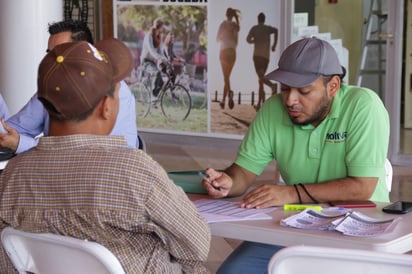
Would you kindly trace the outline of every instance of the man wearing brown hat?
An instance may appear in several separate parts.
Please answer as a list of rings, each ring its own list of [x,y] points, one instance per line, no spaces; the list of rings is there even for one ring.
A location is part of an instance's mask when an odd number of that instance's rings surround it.
[[[132,69],[132,59],[129,49],[115,38],[97,42],[95,47],[86,42],[66,43],[57,46],[47,54],[40,64],[38,72],[38,96],[50,115],[50,125],[49,136],[40,138],[39,144],[34,148],[11,159],[0,177],[0,230],[8,225],[25,231],[56,233],[97,242],[110,249],[120,261],[126,273],[207,273],[203,263],[207,258],[210,242],[210,233],[207,223],[181,189],[173,184],[162,167],[142,150],[128,148],[124,136],[109,136],[117,117],[119,102],[119,83]],[[16,273],[3,249],[0,258],[0,273]]]
[[[389,138],[389,119],[388,114],[382,102],[375,92],[365,88],[347,85],[342,83],[345,73],[332,46],[325,41],[315,38],[305,38],[290,45],[282,54],[279,60],[277,69],[265,76],[269,79],[281,83],[281,94],[273,96],[265,102],[252,123],[241,145],[235,162],[222,173],[209,167],[206,171],[213,186],[204,181],[203,185],[212,197],[219,198],[244,194],[254,182],[256,177],[261,174],[268,164],[275,160],[286,185],[268,184],[256,187],[243,197],[241,206],[247,208],[263,208],[291,203],[325,203],[335,201],[368,200],[383,202],[389,202],[389,194],[385,182],[385,169],[384,164],[387,153]],[[236,249],[220,268],[218,273],[265,273],[271,255],[282,247],[246,242]]]
[[[7,119],[6,124],[4,122],[5,132],[0,132],[0,149],[7,148],[18,154],[30,149],[37,145],[39,135],[48,135],[49,125],[49,116],[35,93],[21,110]],[[129,147],[134,148],[140,146],[137,130],[136,119],[135,98],[125,81],[121,81],[119,93],[119,111],[115,125],[112,130],[111,135],[121,135],[125,136]],[[93,44],[93,37],[87,23],[77,20],[67,19],[49,25],[48,30],[50,35],[46,52],[54,48],[56,45],[68,42],[82,41],[86,41]]]

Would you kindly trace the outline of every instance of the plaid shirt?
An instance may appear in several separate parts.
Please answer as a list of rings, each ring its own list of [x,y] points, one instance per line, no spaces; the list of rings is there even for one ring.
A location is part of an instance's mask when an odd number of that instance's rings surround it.
[[[143,151],[135,149],[127,149],[123,137],[115,136],[72,135],[68,136],[46,137],[41,138],[38,146],[11,159],[0,177],[0,229],[9,226],[25,231],[42,233],[49,232],[97,242],[111,250],[120,261],[127,273],[208,273],[203,263],[207,259],[210,243],[210,231],[205,220],[198,212],[181,188],[173,184],[162,167]],[[9,259],[1,248],[0,261],[0,273],[16,273]]]

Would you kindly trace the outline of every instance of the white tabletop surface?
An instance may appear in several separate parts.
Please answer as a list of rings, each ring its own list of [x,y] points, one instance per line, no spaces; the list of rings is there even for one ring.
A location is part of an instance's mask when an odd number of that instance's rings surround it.
[[[271,220],[225,222],[210,224],[211,232],[213,236],[257,242],[285,246],[299,245],[322,246],[327,247],[348,248],[379,251],[397,253],[404,253],[412,250],[412,213],[399,215],[395,214],[389,214],[382,212],[382,207],[387,203],[377,203],[377,207],[373,208],[355,208],[352,210],[361,212],[373,218],[385,219],[389,219],[398,217],[402,218],[393,231],[389,233],[372,237],[362,237],[346,236],[337,231],[327,231],[305,230],[281,226],[279,221],[293,213],[289,212],[284,212],[281,207],[268,214],[272,216]],[[189,196],[192,200],[202,196],[190,194]]]

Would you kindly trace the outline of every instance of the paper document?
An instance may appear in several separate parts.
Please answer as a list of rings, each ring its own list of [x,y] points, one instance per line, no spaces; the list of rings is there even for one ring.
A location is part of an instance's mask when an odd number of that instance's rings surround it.
[[[329,230],[334,228],[332,222],[345,216],[346,211],[339,211],[327,213],[322,213],[318,211],[309,208],[303,211],[298,214],[295,214],[285,219],[281,219],[281,225],[294,227],[297,228],[304,229],[325,230]]]
[[[382,220],[371,218],[359,212],[353,212],[341,220],[334,221],[335,228],[334,229],[341,232],[346,235],[355,236],[363,236],[361,237],[373,236],[385,233],[388,233],[392,231],[401,218],[400,217],[393,219]]]
[[[384,220],[372,218],[359,212],[350,211],[342,212],[331,212],[323,213],[315,211],[311,209],[306,209],[304,211],[281,220],[281,225],[304,229],[323,230],[334,230],[342,232],[344,235],[365,237],[370,236],[376,236],[382,234],[391,232],[399,221],[401,218],[388,219]]]
[[[239,202],[211,199],[202,199],[194,201],[194,203],[198,210],[206,219],[209,223],[218,222],[233,221],[254,220],[271,219],[271,217],[265,213],[271,212],[277,208],[256,209],[252,208],[251,209],[241,208]]]

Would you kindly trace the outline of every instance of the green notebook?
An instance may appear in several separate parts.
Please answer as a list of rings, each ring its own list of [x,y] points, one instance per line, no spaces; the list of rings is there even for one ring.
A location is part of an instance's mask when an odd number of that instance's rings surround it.
[[[198,174],[199,170],[193,170],[189,171],[172,171],[168,172],[169,178],[173,180],[175,184],[181,187],[187,193],[207,194],[206,190],[205,190],[201,184],[202,179],[200,178]]]

